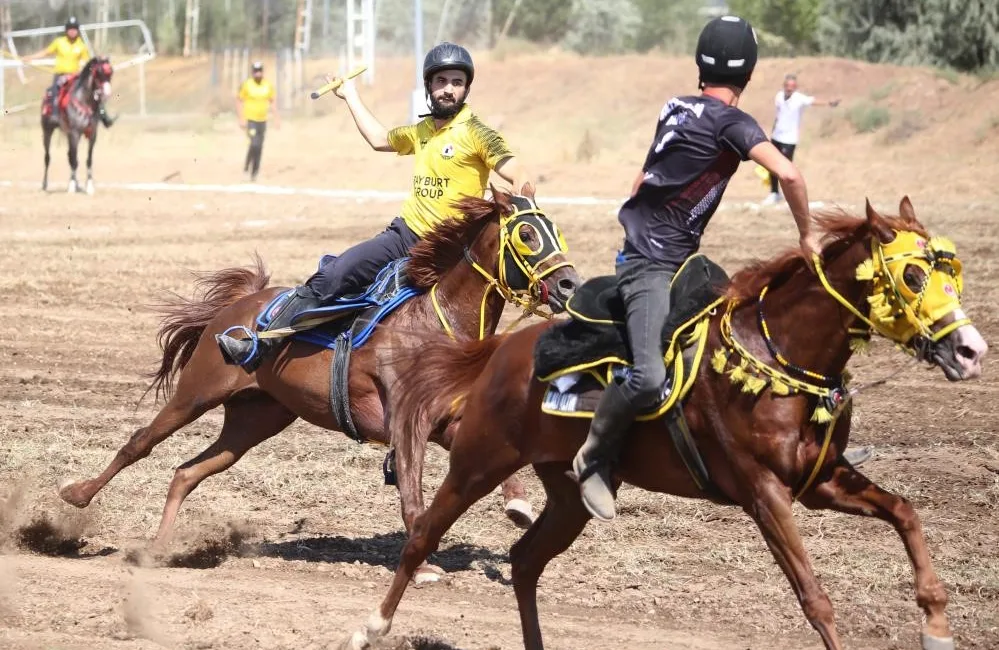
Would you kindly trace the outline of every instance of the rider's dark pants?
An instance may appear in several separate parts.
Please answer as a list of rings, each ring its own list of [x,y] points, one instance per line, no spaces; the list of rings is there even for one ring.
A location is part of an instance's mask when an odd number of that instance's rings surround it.
[[[619,256],[616,267],[617,288],[626,306],[628,336],[634,362],[630,375],[620,386],[620,392],[638,410],[644,410],[655,406],[666,378],[666,370],[663,358],[662,332],[670,307],[670,283],[675,272],[671,266],[650,260],[632,249],[626,244],[625,249]]]
[[[262,154],[262,150],[266,129],[266,121],[251,121],[247,120],[247,128],[250,138],[250,142],[244,165],[244,171],[249,171],[254,178],[259,170]]]
[[[419,241],[419,237],[406,225],[402,218],[395,218],[386,230],[372,238],[347,249],[336,258],[319,269],[306,283],[320,299],[326,302],[338,296],[361,292],[371,284],[379,271],[392,261],[406,256],[410,248]]]
[[[60,85],[67,75],[61,73],[57,73],[53,75],[53,80],[48,92],[52,102],[53,116],[57,118],[59,114],[58,95]]]
[[[773,140],[772,142],[777,149],[789,160],[793,160],[796,145],[783,143]],[[778,177],[774,174],[770,173],[771,192],[775,194],[779,193]]]

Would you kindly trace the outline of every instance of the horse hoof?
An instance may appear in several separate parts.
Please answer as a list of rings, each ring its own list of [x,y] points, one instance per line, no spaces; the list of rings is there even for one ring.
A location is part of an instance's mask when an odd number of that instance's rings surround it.
[[[419,585],[435,583],[441,580],[445,573],[441,568],[428,564],[424,564],[418,568],[414,574],[413,579],[414,584]]]
[[[339,650],[366,650],[371,647],[364,632],[356,631],[339,646]]]
[[[95,187],[93,181],[87,181],[85,192],[89,195],[93,195],[95,192]]]
[[[519,529],[529,529],[534,522],[535,516],[531,504],[524,499],[515,498],[507,502],[505,506],[505,514]]]
[[[953,637],[942,638],[923,633],[922,636],[922,650],[955,650],[955,646]]]
[[[78,192],[78,185],[75,181],[71,181],[68,186],[67,191],[67,193],[72,194]]]
[[[58,493],[61,499],[70,504],[78,508],[86,508],[92,499],[82,497],[79,493],[78,483],[68,479],[61,483],[58,489]]]

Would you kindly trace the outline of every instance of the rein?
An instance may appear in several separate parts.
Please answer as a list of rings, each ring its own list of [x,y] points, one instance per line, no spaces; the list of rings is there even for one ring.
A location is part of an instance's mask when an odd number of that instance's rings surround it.
[[[553,257],[564,252],[559,247],[538,260],[529,260],[518,251],[510,232],[510,225],[519,217],[527,215],[545,216],[537,207],[516,211],[502,218],[500,224],[500,242],[498,260],[499,278],[495,277],[474,259],[468,246],[464,250],[465,261],[484,278],[487,285],[480,302],[478,341],[486,338],[486,307],[489,295],[495,291],[507,302],[523,310],[522,314],[505,329],[504,334],[530,316],[535,315],[548,319],[552,318],[551,314],[540,309],[547,301],[547,289],[543,282],[546,277],[559,269],[572,266],[572,262],[564,261],[539,272],[538,268]],[[437,282],[430,290],[431,303],[444,330],[453,341],[457,339],[437,296]],[[513,289],[506,272],[506,262],[509,258],[527,281],[526,289]]]
[[[826,274],[820,256],[813,255],[814,268],[824,291],[864,324],[866,328],[849,328],[851,351],[859,351],[875,332],[891,341],[914,357],[914,362],[927,357],[935,343],[956,329],[970,322],[967,318],[958,319],[935,332],[920,315],[930,285],[932,272],[948,272],[958,283],[958,297],[960,289],[960,267],[951,244],[945,240],[932,240],[926,245],[887,256],[877,237],[872,237],[870,258],[857,268],[856,279],[875,283],[867,300],[870,306],[870,316],[866,315],[833,287]],[[734,337],[731,321],[737,302],[730,301],[720,321],[720,333],[724,345],[713,354],[712,367],[719,374],[727,373],[732,384],[741,384],[743,392],[757,395],[768,387],[776,395],[808,394],[819,399],[809,421],[826,425],[819,453],[811,472],[793,496],[796,500],[812,486],[826,460],[835,426],[840,416],[850,407],[853,397],[862,391],[885,383],[907,367],[902,367],[882,378],[851,389],[846,388],[851,376],[845,372],[839,376],[824,375],[795,364],[782,354],[772,337],[764,314],[763,303],[770,285],[762,289],[757,300],[757,319],[760,332],[769,352],[779,367],[775,368],[755,356]],[[918,292],[909,289],[913,296],[907,299],[897,285],[891,266],[910,259],[929,265]],[[921,336],[905,335],[913,331]],[[902,326],[912,327],[905,331]]]

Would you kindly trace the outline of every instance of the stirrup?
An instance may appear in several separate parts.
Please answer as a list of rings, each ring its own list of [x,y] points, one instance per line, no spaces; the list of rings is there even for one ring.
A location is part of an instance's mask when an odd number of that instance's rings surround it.
[[[251,330],[247,327],[242,325],[235,325],[227,329],[222,333],[215,336],[217,342],[221,350],[227,361],[231,361],[236,365],[245,367],[256,359],[259,351],[260,343],[256,333]],[[242,343],[252,341],[252,346],[248,352],[240,359],[231,355],[229,350],[223,341],[224,337]],[[242,339],[237,339],[229,333],[240,330],[246,337]]]

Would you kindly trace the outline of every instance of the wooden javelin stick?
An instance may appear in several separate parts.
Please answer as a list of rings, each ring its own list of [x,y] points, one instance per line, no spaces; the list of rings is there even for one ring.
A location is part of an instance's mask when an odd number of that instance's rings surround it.
[[[311,93],[310,98],[314,100],[340,87],[346,79],[352,79],[367,71],[367,66],[362,65],[357,67],[342,78],[337,78]]]

